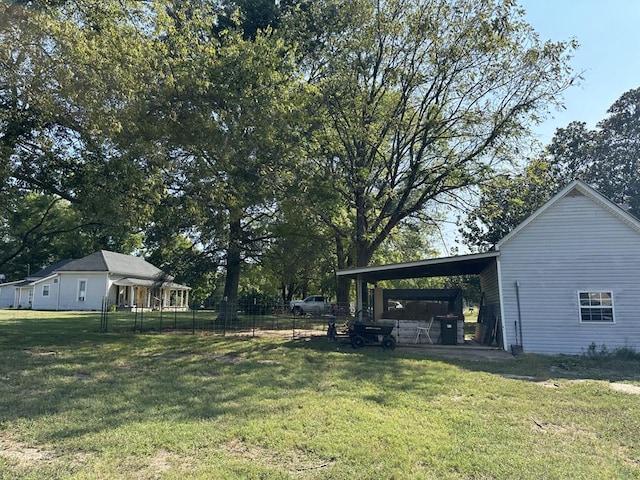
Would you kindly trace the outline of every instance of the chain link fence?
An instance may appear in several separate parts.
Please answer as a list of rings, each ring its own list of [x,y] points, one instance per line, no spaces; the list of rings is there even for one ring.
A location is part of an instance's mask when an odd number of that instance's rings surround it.
[[[296,337],[305,336],[326,335],[329,320],[333,317],[338,325],[346,324],[350,317],[350,306],[333,306],[327,313],[296,315],[286,306],[253,300],[232,302],[220,300],[201,308],[167,307],[153,310],[134,307],[120,308],[105,298],[102,305],[101,316],[101,331],[106,333],[145,332],[168,333],[193,333],[208,332],[223,335],[230,334],[263,335],[267,332]]]

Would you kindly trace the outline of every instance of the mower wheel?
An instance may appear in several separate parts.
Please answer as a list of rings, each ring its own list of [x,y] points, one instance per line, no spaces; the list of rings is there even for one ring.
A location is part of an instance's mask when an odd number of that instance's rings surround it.
[[[365,340],[362,336],[358,335],[356,335],[351,337],[351,344],[354,349],[358,349],[364,347],[365,345]]]
[[[394,337],[392,336],[386,336],[381,340],[381,345],[382,349],[388,350],[392,350],[394,349],[396,345],[396,341]]]

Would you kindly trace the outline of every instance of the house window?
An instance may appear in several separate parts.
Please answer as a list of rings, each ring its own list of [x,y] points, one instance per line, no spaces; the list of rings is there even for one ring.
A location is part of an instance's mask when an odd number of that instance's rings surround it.
[[[50,293],[50,285],[46,284],[42,286],[42,296],[44,297],[48,297]]]
[[[614,323],[613,305],[612,292],[579,292],[580,312],[581,322],[586,323],[597,322]]]
[[[78,301],[83,303],[86,299],[86,294],[87,280],[85,279],[79,279],[78,282]]]

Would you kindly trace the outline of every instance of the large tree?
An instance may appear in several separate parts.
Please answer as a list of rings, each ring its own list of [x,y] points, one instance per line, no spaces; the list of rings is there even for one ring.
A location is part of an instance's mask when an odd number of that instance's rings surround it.
[[[149,13],[145,6],[135,1],[112,1],[98,2],[80,0],[51,2],[0,2],[0,176],[0,195],[5,203],[20,206],[29,200],[31,193],[46,194],[53,203],[63,202],[78,214],[69,217],[75,224],[65,224],[65,228],[93,235],[93,246],[126,251],[131,245],[131,234],[142,227],[159,196],[160,179],[152,154],[135,146],[136,126],[131,115],[154,70],[152,45],[144,29]],[[53,219],[43,218],[26,239],[51,234],[54,230],[42,231]],[[0,262],[16,257],[15,244],[0,256]],[[45,209],[40,212],[45,216],[54,214],[55,209]]]
[[[307,5],[309,12],[317,13],[329,23],[321,30],[312,18],[305,26],[308,35],[298,34],[307,50],[305,71],[317,92],[318,109],[325,115],[319,142],[322,147],[310,160],[310,169],[320,176],[330,175],[331,187],[349,217],[347,226],[342,212],[325,220],[340,234],[338,251],[345,252],[338,267],[367,266],[376,251],[395,229],[408,220],[432,221],[431,214],[437,205],[453,202],[463,189],[476,185],[488,175],[501,153],[513,147],[528,131],[528,126],[560,101],[560,95],[574,80],[567,62],[574,43],[542,42],[523,18],[523,11],[512,1],[439,0],[426,2],[417,0],[353,1],[328,0]]]
[[[297,107],[292,98],[297,95],[292,56],[284,43],[270,31],[257,31],[247,39],[237,23],[222,31],[215,6],[205,2],[167,2],[160,18],[160,44],[166,51],[161,90],[149,107],[164,126],[161,143],[171,161],[171,168],[168,172],[168,189],[183,221],[179,231],[225,268],[224,297],[229,308],[221,313],[228,318],[235,315],[241,269],[245,259],[259,257],[269,236],[269,226],[276,211],[276,195],[286,175],[282,173],[298,134],[291,126]]]
[[[541,206],[563,185],[562,180],[555,176],[548,162],[541,159],[536,159],[527,164],[522,172],[511,172],[497,176],[479,188],[478,203],[468,214],[464,220],[460,219],[460,232],[470,250],[482,252],[490,249],[500,240]]]

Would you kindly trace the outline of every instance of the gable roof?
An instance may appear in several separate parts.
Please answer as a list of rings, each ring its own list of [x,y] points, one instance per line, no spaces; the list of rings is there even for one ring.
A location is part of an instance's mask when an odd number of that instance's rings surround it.
[[[73,261],[73,259],[66,259],[60,261],[37,272],[29,275],[26,279],[34,279],[32,280],[41,279],[47,277],[51,275],[67,264]]]
[[[614,216],[630,226],[640,234],[640,221],[594,189],[585,183],[579,180],[574,180],[564,188],[499,241],[496,243],[496,250],[503,246],[515,237],[530,224],[546,212],[547,210],[567,196],[578,195],[583,195],[601,206]]]
[[[124,275],[133,277],[155,279],[164,277],[173,279],[158,268],[139,257],[131,256],[105,250],[101,250],[83,258],[71,261],[56,270],[59,272],[106,272]]]

